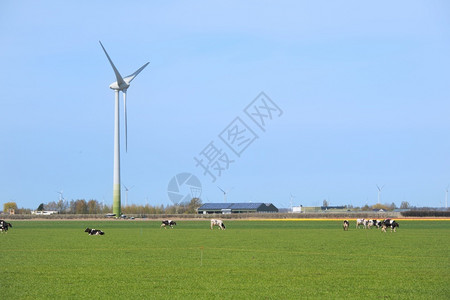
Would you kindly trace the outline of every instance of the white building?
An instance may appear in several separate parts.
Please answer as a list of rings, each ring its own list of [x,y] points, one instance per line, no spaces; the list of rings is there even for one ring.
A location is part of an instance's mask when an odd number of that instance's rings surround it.
[[[31,214],[38,215],[47,215],[58,214],[58,211],[32,211]]]
[[[301,213],[302,211],[302,206],[293,206],[292,208],[292,212],[295,213]]]

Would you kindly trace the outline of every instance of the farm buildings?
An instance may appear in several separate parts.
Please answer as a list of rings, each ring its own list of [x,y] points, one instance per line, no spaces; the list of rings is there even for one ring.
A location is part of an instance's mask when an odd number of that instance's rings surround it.
[[[276,208],[273,204],[269,203],[205,203],[197,210],[199,214],[210,214],[217,213],[221,214],[240,213],[274,213],[278,212],[278,208]]]

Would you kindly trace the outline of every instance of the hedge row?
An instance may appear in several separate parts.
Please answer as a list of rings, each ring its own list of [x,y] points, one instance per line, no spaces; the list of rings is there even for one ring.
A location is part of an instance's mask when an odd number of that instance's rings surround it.
[[[450,217],[450,211],[443,211],[423,210],[411,210],[413,211],[409,211],[401,212],[401,215],[405,217]]]

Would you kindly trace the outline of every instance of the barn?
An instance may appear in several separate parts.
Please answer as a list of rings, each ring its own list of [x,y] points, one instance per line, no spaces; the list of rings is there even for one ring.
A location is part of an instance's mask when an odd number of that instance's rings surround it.
[[[273,204],[269,203],[205,203],[197,210],[199,214],[219,214],[242,213],[274,213],[278,212],[278,208],[276,208]]]

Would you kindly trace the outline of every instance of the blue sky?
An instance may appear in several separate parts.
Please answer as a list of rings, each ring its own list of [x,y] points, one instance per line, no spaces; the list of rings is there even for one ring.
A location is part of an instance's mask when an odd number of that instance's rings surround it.
[[[380,1],[369,3],[358,1],[179,1],[97,1],[7,1],[0,2],[0,79],[2,83],[0,129],[0,204],[14,200],[19,207],[36,208],[41,202],[58,201],[61,189],[66,199],[95,199],[106,204],[112,204],[113,166],[114,92],[108,87],[116,78],[98,42],[102,42],[122,75],[129,75],[149,60],[149,65],[132,83],[128,91],[128,153],[122,152],[122,183],[129,187],[128,204],[169,205],[168,184],[179,173],[191,173],[201,181],[203,202],[222,202],[224,197],[218,187],[228,191],[227,202],[271,202],[280,207],[290,207],[290,194],[295,205],[321,205],[325,198],[332,205],[368,205],[377,203],[377,185],[382,186],[381,203],[399,203],[406,201],[415,206],[444,206],[446,188],[450,183],[450,89],[448,72],[450,68],[450,6],[447,1]],[[218,136],[238,117],[257,137],[238,157]],[[211,142],[233,162],[213,181],[194,161]],[[245,114],[245,109],[263,91],[281,111],[266,120],[264,131]]]

